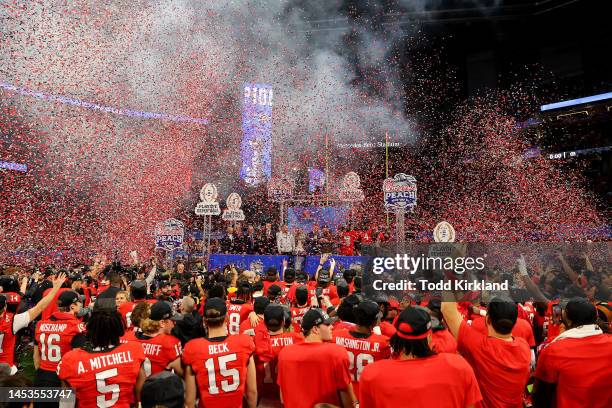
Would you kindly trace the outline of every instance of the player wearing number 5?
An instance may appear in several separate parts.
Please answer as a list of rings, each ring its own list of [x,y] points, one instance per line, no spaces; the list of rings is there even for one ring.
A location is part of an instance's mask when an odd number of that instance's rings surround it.
[[[72,349],[84,345],[85,341],[85,326],[76,316],[81,309],[82,305],[79,295],[75,291],[69,290],[60,294],[57,301],[58,311],[53,313],[49,319],[39,321],[35,329],[34,366],[37,370],[33,385],[40,387],[61,387],[61,382],[56,373],[58,364],[63,356]]]
[[[228,336],[227,325],[227,306],[221,298],[208,298],[204,306],[204,323],[208,330],[208,338],[200,338],[189,341],[186,345],[183,354],[183,361],[185,368],[185,379],[186,387],[185,406],[191,408],[195,406],[196,390],[199,390],[199,406],[209,408],[243,408],[243,398],[246,397],[247,407],[255,408],[257,403],[257,395],[256,372],[253,356],[255,346],[250,336],[243,334],[239,334]]]
[[[124,333],[124,324],[113,299],[98,299],[86,327],[86,344],[81,348],[73,349],[64,355],[57,367],[58,377],[63,381],[63,385],[72,387],[76,394],[78,408],[127,408],[134,404],[138,405],[140,395],[145,379],[143,364],[146,358],[141,345],[133,342],[120,344],[120,338]]]
[[[13,299],[7,298],[18,296],[14,293],[9,293],[0,295],[0,363],[8,364],[11,368],[11,376],[18,371],[14,364],[14,353],[16,334],[17,332],[28,325],[32,320],[36,319],[47,306],[51,303],[66,279],[65,274],[59,274],[53,282],[53,288],[34,307],[20,314],[14,314],[19,303],[18,299]]]

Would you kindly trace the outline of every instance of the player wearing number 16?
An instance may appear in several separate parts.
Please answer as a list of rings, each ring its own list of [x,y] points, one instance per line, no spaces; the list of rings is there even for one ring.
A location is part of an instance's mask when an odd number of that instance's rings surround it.
[[[214,408],[243,408],[243,398],[246,397],[247,407],[255,408],[257,403],[257,395],[256,372],[253,356],[255,347],[251,337],[245,334],[239,334],[228,336],[227,325],[227,305],[221,298],[208,298],[204,306],[204,323],[208,330],[208,338],[200,338],[189,341],[186,345],[183,354],[183,363],[185,367],[185,381],[186,385],[185,400],[185,406],[191,408],[195,407],[196,391],[199,390],[199,407]]]
[[[124,324],[121,316],[116,308],[115,299],[97,299],[91,317],[87,323],[86,330],[86,344],[81,348],[73,349],[64,355],[57,367],[58,376],[63,381],[63,385],[72,387],[76,391],[77,408],[126,408],[140,401],[140,394],[146,377],[143,366],[146,358],[141,345],[133,342],[120,344],[120,338],[124,333]]]
[[[37,318],[46,307],[50,305],[59,290],[66,279],[65,274],[60,274],[53,280],[53,288],[32,308],[20,314],[15,314],[16,310],[19,305],[19,299],[16,293],[9,293],[0,295],[0,363],[7,363],[11,369],[11,374],[14,374],[18,371],[14,364],[14,357],[16,333],[20,330],[25,327],[33,320]]]
[[[34,382],[34,386],[45,387],[61,387],[61,382],[56,373],[57,366],[63,356],[72,349],[83,345],[85,341],[85,326],[76,316],[81,309],[82,304],[79,295],[75,291],[69,290],[61,293],[57,301],[58,311],[53,313],[49,319],[39,321],[35,329],[34,365],[37,370]]]

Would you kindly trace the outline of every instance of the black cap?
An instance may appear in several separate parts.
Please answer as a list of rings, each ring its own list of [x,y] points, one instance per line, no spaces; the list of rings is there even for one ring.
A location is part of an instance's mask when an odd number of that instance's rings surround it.
[[[271,296],[276,297],[280,296],[282,292],[282,288],[278,285],[274,284],[268,288],[268,296]]]
[[[267,326],[280,326],[284,324],[284,310],[283,306],[275,304],[269,304],[264,311],[264,321]]]
[[[431,299],[428,303],[428,308],[433,311],[434,310],[441,310],[441,300],[439,299]]]
[[[567,319],[571,321],[573,327],[575,327],[587,324],[594,324],[597,318],[597,308],[585,298],[576,297],[569,300],[565,308]]]
[[[142,389],[142,399],[141,403],[143,408],[152,408],[156,406],[163,406],[169,408],[182,408],[184,405],[184,386],[180,377],[173,373],[168,371],[162,371],[147,378]]]
[[[516,322],[518,315],[518,311],[516,303],[512,299],[501,296],[494,296],[488,304],[487,314],[495,331],[501,334],[510,334]]]
[[[287,268],[284,273],[284,279],[287,280],[294,280],[296,276],[296,273],[294,269],[292,268]]]
[[[70,290],[69,291],[65,291],[60,294],[58,298],[57,303],[58,307],[67,307],[71,305],[80,301],[80,297],[78,293],[74,291]]]
[[[252,288],[251,284],[247,281],[242,281],[238,287],[237,294],[238,295],[247,295],[251,293],[252,292]]]
[[[301,271],[296,274],[296,280],[299,282],[307,282],[308,280],[308,274],[305,272]]]
[[[268,267],[266,271],[266,275],[270,277],[274,277],[277,273],[277,269],[274,267]]]
[[[159,288],[162,288],[167,286],[171,286],[171,283],[168,281],[161,281],[159,284]]]
[[[396,333],[398,337],[408,340],[417,340],[426,338],[431,333],[432,327],[431,319],[429,313],[424,309],[418,306],[408,307],[408,308],[401,312],[395,324],[397,330]]]
[[[93,308],[92,313],[99,312],[117,312],[117,310],[116,301],[114,297],[112,298],[102,298],[98,297],[95,302]]]
[[[380,312],[379,305],[375,302],[369,300],[365,300],[356,305],[355,313],[359,313],[366,317],[370,318],[375,319],[377,318]]]
[[[150,315],[149,319],[156,321],[165,320],[169,319],[174,321],[181,320],[181,316],[173,311],[170,303],[163,301],[158,301],[151,306]]]
[[[83,278],[81,274],[74,274],[69,276],[69,280],[72,282],[79,281],[83,281]]]
[[[267,297],[263,296],[261,296],[254,299],[254,310],[256,314],[263,314],[266,308],[270,303],[270,301]]]
[[[227,314],[227,305],[223,299],[217,297],[213,297],[206,300],[204,307],[204,318],[208,317],[213,318],[224,316]],[[215,311],[217,313],[207,313]]]
[[[322,324],[331,325],[334,321],[326,312],[321,309],[316,308],[312,308],[307,311],[303,317],[302,322],[302,329],[304,332],[309,330],[316,326]]]
[[[322,269],[319,273],[318,278],[318,282],[322,283],[326,283],[330,282],[331,278],[330,279],[330,274],[328,270]]]

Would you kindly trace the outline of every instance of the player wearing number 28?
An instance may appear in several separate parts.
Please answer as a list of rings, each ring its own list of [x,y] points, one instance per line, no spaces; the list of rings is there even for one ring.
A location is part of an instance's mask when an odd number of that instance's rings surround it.
[[[57,367],[58,376],[63,381],[63,385],[72,387],[76,391],[77,408],[126,408],[134,404],[138,405],[142,388],[146,377],[143,365],[146,359],[141,345],[133,342],[120,344],[120,339],[124,332],[124,324],[121,316],[117,310],[114,299],[98,299],[86,327],[86,343],[82,348],[74,349],[65,354]]]
[[[183,354],[183,363],[185,367],[185,380],[186,386],[185,407],[195,407],[196,393],[196,388],[199,392],[199,406],[209,408],[242,408],[245,396],[248,408],[255,408],[257,401],[256,371],[253,356],[255,346],[250,336],[243,334],[239,334],[228,336],[227,325],[227,305],[221,298],[208,298],[204,306],[204,322],[208,330],[208,337],[191,340],[186,344]]]

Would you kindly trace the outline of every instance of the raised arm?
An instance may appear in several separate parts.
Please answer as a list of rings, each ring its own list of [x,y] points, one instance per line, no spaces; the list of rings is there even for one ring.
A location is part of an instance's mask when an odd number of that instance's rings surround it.
[[[37,318],[51,303],[54,299],[59,290],[62,286],[66,279],[66,274],[60,273],[53,281],[53,286],[49,293],[38,302],[35,306],[24,313],[28,313],[30,320],[31,321]]]
[[[442,291],[442,297],[441,310],[445,321],[451,334],[457,339],[458,338],[459,330],[461,323],[463,319],[461,315],[458,310],[457,305],[454,294],[448,291]]]
[[[525,285],[528,291],[534,296],[534,300],[537,302],[549,303],[549,299],[544,295],[536,284],[532,280],[528,274],[527,269],[526,262],[524,257],[525,256],[521,254],[517,261],[518,268],[521,279]]]
[[[321,255],[319,264],[315,273],[315,281],[318,281],[318,278],[320,270],[324,267],[323,266],[327,261],[330,255],[326,253]]]

